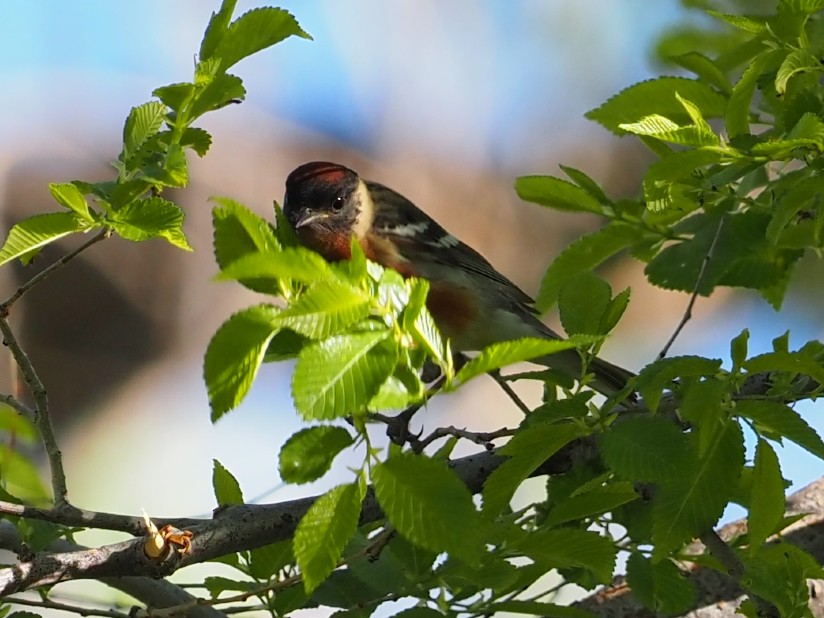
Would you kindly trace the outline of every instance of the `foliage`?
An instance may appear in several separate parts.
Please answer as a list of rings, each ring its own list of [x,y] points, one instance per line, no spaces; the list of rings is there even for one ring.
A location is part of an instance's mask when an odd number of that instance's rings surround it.
[[[349,483],[336,486],[309,505],[290,542],[243,550],[220,559],[239,573],[234,578],[210,577],[203,584],[215,603],[227,592],[255,595],[272,616],[319,605],[341,608],[341,615],[368,615],[386,600],[411,599],[418,605],[398,615],[490,615],[498,611],[555,616],[588,615],[578,609],[553,604],[553,591],[524,592],[550,570],[587,590],[611,583],[621,557],[635,598],[655,613],[682,613],[695,604],[694,584],[681,570],[686,545],[694,538],[711,539],[722,512],[734,499],[749,509],[749,533],[717,553],[717,544],[688,560],[738,578],[757,608],[772,607],[785,616],[809,616],[806,578],[824,574],[803,549],[769,542],[789,521],[784,516],[785,485],[774,445],[788,439],[824,459],[824,442],[791,407],[796,400],[815,397],[824,381],[824,345],[814,340],[791,352],[788,335],[775,340],[772,352],[750,357],[746,329],[730,343],[730,362],[696,356],[661,358],[643,368],[631,384],[639,400],[624,392],[600,404],[587,387],[587,364],[628,305],[629,291],[616,293],[591,271],[621,252],[643,262],[650,284],[695,295],[709,296],[719,287],[748,288],[779,309],[799,259],[823,247],[824,63],[824,1],[780,0],[773,14],[729,14],[714,2],[699,2],[712,22],[705,31],[691,30],[689,42],[703,32],[704,47],[667,58],[693,76],[664,76],[628,87],[586,115],[617,135],[635,136],[654,153],[637,200],[613,200],[586,172],[563,166],[566,179],[546,175],[518,178],[514,188],[523,199],[566,212],[599,216],[603,226],[569,245],[548,268],[536,300],[543,311],[556,306],[571,338],[563,343],[531,339],[496,344],[459,368],[426,307],[429,282],[402,276],[369,261],[354,241],[351,261],[330,264],[298,244],[276,203],[272,223],[229,198],[216,198],[213,247],[221,278],[260,292],[265,301],[230,316],[214,335],[205,354],[204,375],[214,422],[241,404],[263,363],[293,359],[292,394],[296,411],[306,423],[281,449],[279,470],[284,482],[302,484],[322,478],[346,449],[362,454]],[[232,22],[234,2],[227,0],[208,24],[193,81],[157,88],[154,100],[134,108],[127,118],[113,182],[52,184],[51,193],[64,210],[32,217],[15,225],[0,253],[0,263],[31,260],[44,245],[71,234],[98,230],[136,242],[158,237],[188,251],[180,207],[160,196],[167,187],[184,187],[188,179],[185,150],[204,156],[212,138],[192,123],[202,115],[244,98],[242,81],[226,71],[243,58],[292,35],[307,37],[290,15],[276,8],[254,9]],[[582,353],[581,375],[565,376],[543,371],[509,377],[542,381],[545,399],[518,426],[489,435],[445,428],[420,438],[396,431],[392,445],[376,444],[373,427],[403,422],[431,397],[467,387],[472,378],[571,347]],[[479,505],[448,459],[458,438],[485,444],[501,436],[512,436],[496,451],[502,458],[484,481]],[[27,465],[1,468],[4,501],[40,505],[49,498],[26,458],[9,448],[3,457],[20,457]],[[216,502],[227,509],[244,501],[240,484],[217,460],[213,474]],[[44,532],[24,518],[14,520],[26,544],[41,547],[68,530],[52,527]],[[513,508],[513,496],[527,477],[547,475],[545,495]],[[0,418],[3,431],[31,438],[37,430],[12,412]],[[544,466],[558,454],[580,452],[576,465],[548,474]],[[372,494],[384,517],[365,521],[362,504]],[[744,445],[745,431],[755,436],[756,452],[748,464]],[[660,48],[673,50],[684,44],[675,32]],[[436,386],[427,381],[433,364],[442,375]]]

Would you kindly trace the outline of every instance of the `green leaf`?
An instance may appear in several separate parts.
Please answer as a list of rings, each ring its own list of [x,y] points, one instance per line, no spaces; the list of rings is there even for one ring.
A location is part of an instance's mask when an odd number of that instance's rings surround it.
[[[201,157],[205,156],[211,146],[212,138],[208,132],[200,128],[188,127],[184,131],[181,137],[181,145],[192,149]]]
[[[570,442],[586,434],[586,430],[580,426],[569,423],[563,424],[544,424],[522,429],[501,449],[501,455],[510,457],[491,473],[484,484],[482,495],[484,516],[491,519],[498,516],[508,505],[518,486],[549,458]]]
[[[750,106],[757,82],[762,73],[775,56],[776,51],[766,50],[754,57],[744,71],[743,75],[735,85],[726,108],[725,119],[726,130],[730,138],[750,134]]]
[[[682,55],[671,57],[668,59],[685,69],[694,73],[702,80],[717,88],[727,94],[731,93],[732,86],[723,70],[718,66],[714,60],[699,52],[695,51],[691,51]]]
[[[780,352],[772,352],[756,356],[744,362],[744,368],[751,374],[780,371],[792,374],[802,374],[811,377],[820,384],[824,384],[824,366],[819,362],[800,353]]]
[[[759,439],[757,444],[753,472],[747,528],[751,555],[755,554],[768,537],[777,531],[783,519],[785,509],[784,484],[777,456],[771,446],[764,439]]]
[[[720,144],[718,136],[711,131],[703,131],[692,125],[682,126],[659,114],[650,114],[633,123],[623,123],[619,125],[620,129],[636,135],[647,136],[675,144],[699,147],[704,146],[716,146]]]
[[[567,181],[552,176],[525,176],[516,178],[515,189],[519,197],[523,200],[566,211],[591,212],[598,214],[603,212],[603,205],[583,189]]]
[[[750,334],[748,329],[745,328],[742,332],[731,341],[731,358],[733,362],[733,368],[730,372],[734,374],[738,373],[746,360],[748,349],[748,343]]]
[[[220,59],[221,70],[225,71],[242,59],[294,35],[311,40],[310,36],[302,30],[293,16],[284,10],[271,7],[264,7],[251,10],[241,16],[229,25],[223,36],[218,39],[213,54],[209,48],[209,55],[202,55],[203,60],[209,58],[213,55]]]
[[[690,461],[693,454],[688,447],[687,439],[682,430],[671,421],[656,417],[635,417],[617,422],[602,435],[599,441],[601,448],[601,454],[607,466],[617,474],[627,480],[651,482],[672,480],[682,477],[688,473]]]
[[[557,300],[560,290],[567,281],[579,273],[590,271],[623,249],[641,240],[642,235],[637,228],[619,224],[610,224],[596,232],[579,238],[558,255],[548,268],[542,280],[535,304],[543,312],[552,307]]]
[[[8,405],[0,403],[0,431],[10,434],[10,439],[29,444],[38,438],[38,432],[31,420]]]
[[[668,559],[654,562],[637,553],[631,553],[627,563],[627,581],[635,597],[649,609],[657,615],[664,614],[680,614],[689,610],[694,604],[696,597],[696,592],[693,585],[683,575],[676,565]]]
[[[743,400],[736,403],[735,412],[754,421],[758,430],[768,432],[774,436],[779,436],[787,438],[818,457],[824,460],[824,443],[814,429],[809,426],[795,410],[781,403],[762,400]]]
[[[280,328],[278,321],[279,309],[270,305],[262,304],[242,310],[230,317],[218,330],[209,342],[204,361],[204,377],[207,387],[210,401],[212,422],[216,422],[223,414],[237,406],[247,394],[256,375],[269,341]]]
[[[270,341],[266,349],[263,362],[274,362],[296,358],[302,349],[307,345],[308,341],[305,337],[287,329],[278,332]]]
[[[403,329],[411,336],[415,343],[424,350],[442,367],[450,366],[451,360],[446,340],[442,336],[425,304],[429,289],[429,282],[424,279],[413,278],[405,280],[410,292],[407,304],[403,311],[402,320]]]
[[[240,78],[230,74],[219,74],[209,81],[203,89],[198,91],[190,109],[190,119],[195,119],[210,111],[222,108],[235,101],[243,101],[246,96],[246,90]]]
[[[561,164],[559,166],[571,180],[599,202],[605,205],[611,205],[612,203],[601,186],[584,172],[575,168]]]
[[[401,534],[412,542],[426,549],[438,552],[444,551],[467,563],[478,564],[483,540],[481,520],[468,489],[444,463],[407,452],[390,458],[372,469],[372,478],[377,500],[389,520]]]
[[[679,124],[689,122],[690,118],[676,98],[676,92],[694,104],[705,118],[714,118],[723,116],[726,106],[726,98],[701,82],[679,77],[662,77],[638,83],[622,91],[597,108],[586,113],[586,117],[599,123],[614,133],[623,134],[620,125],[635,122],[641,118],[654,114],[663,116]]]
[[[595,532],[586,531],[573,528],[559,528],[555,529],[541,529],[525,538],[519,545],[518,549],[531,559],[549,569],[560,569],[574,567],[590,570],[600,583],[606,584],[611,581],[615,565],[617,549],[612,540]]]
[[[85,221],[79,220],[74,214],[63,212],[35,215],[17,223],[12,227],[7,238],[0,251],[0,266],[19,257],[25,265],[46,245],[70,234],[86,229]]]
[[[653,499],[654,503],[653,514],[653,560],[658,561],[687,541],[714,527],[734,490],[744,464],[743,432],[737,422],[727,421],[714,433],[712,443],[701,458],[698,454],[697,435],[690,436],[693,452],[693,464],[687,472],[672,481],[660,484]]]
[[[57,202],[75,213],[82,219],[93,222],[93,217],[90,211],[89,206],[83,194],[74,183],[50,183],[49,188],[50,192]]]
[[[774,82],[776,92],[782,96],[786,91],[788,81],[794,76],[800,73],[813,71],[817,72],[821,72],[821,65],[818,59],[809,49],[803,47],[789,52],[779,67]]]
[[[583,334],[596,335],[604,334],[601,327],[602,321],[612,299],[612,291],[610,285],[598,276],[589,272],[582,272],[567,280],[559,294],[559,314],[564,330],[571,335]]]
[[[51,498],[50,492],[46,488],[42,481],[40,473],[33,462],[7,444],[0,443],[0,486],[6,492],[12,495],[23,503],[38,506],[44,506]]]
[[[170,109],[175,112],[180,112],[183,105],[189,97],[193,95],[195,88],[194,84],[186,82],[187,83],[177,83],[157,88],[152,92],[152,96],[157,98]]]
[[[219,506],[235,505],[244,503],[242,491],[238,482],[228,469],[223,466],[217,459],[213,459],[213,471],[212,480],[213,488],[216,500]]]
[[[326,579],[335,568],[340,560],[347,544],[356,532],[365,488],[359,483],[338,485],[315,501],[303,517],[296,528],[293,545],[296,560],[303,576],[305,591],[310,592]]]
[[[733,26],[739,29],[752,34],[759,34],[763,32],[767,29],[767,24],[765,19],[761,19],[739,15],[731,14],[725,14],[714,10],[706,9],[706,13]]]
[[[124,126],[123,135],[123,150],[119,158],[121,162],[128,164],[129,159],[153,136],[159,131],[165,119],[167,109],[163,103],[156,101],[150,101],[131,109]]]
[[[152,197],[145,200],[132,202],[111,214],[111,223],[112,229],[125,239],[138,242],[157,237],[164,238],[171,244],[185,250],[193,251],[185,236],[182,228],[184,216],[182,211],[178,205],[159,197]]]
[[[591,343],[596,339],[592,337],[577,336],[566,340],[552,340],[537,338],[526,338],[492,344],[483,349],[481,353],[472,359],[459,370],[455,378],[457,382],[464,383],[478,376],[515,363],[538,358],[573,348],[579,345],[585,345]]]
[[[334,459],[340,451],[353,444],[354,440],[348,431],[342,427],[324,425],[306,428],[291,436],[282,447],[279,458],[279,470],[281,478],[288,483],[300,484],[314,481],[321,477],[329,470]]]
[[[575,521],[608,512],[624,504],[634,501],[639,497],[630,482],[617,482],[596,487],[584,493],[574,495],[558,504],[552,508],[546,518],[545,525],[553,527],[563,523]]]
[[[306,346],[300,353],[293,376],[292,389],[295,405],[298,411],[305,420],[328,420],[362,412],[392,372],[396,364],[397,352],[394,341],[390,339],[391,331],[379,330],[352,334],[340,335]]]
[[[222,0],[221,7],[218,12],[213,12],[204,34],[200,49],[199,56],[200,60],[207,60],[213,57],[218,46],[225,35],[237,2],[237,0]]]
[[[254,549],[249,552],[249,573],[255,578],[261,580],[267,580],[283,568],[288,565],[294,564],[295,561],[292,549],[292,539],[282,541]]]
[[[648,365],[640,372],[635,384],[637,391],[641,393],[651,412],[656,411],[664,389],[670,386],[674,378],[711,376],[718,372],[722,361],[718,359],[711,359],[695,356],[681,356],[662,359]]]
[[[223,268],[219,278],[226,280],[232,279],[241,281],[263,279],[289,279],[305,283],[313,283],[334,277],[333,272],[321,256],[307,249],[298,248],[285,248],[277,252],[261,253],[251,253],[243,256]]]
[[[307,290],[280,315],[284,326],[311,339],[324,339],[343,330],[369,315],[371,299],[365,292],[348,284],[332,280],[333,281],[318,281]]]

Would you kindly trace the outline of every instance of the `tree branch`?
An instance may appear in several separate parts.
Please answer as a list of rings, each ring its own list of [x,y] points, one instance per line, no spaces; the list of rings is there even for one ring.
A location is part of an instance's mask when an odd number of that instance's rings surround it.
[[[29,358],[18,342],[9,323],[6,315],[0,314],[0,331],[3,337],[3,342],[9,349],[31,393],[35,403],[34,411],[34,421],[39,431],[49,462],[53,493],[56,506],[60,507],[67,504],[67,490],[66,479],[62,461],[62,455],[57,443],[50,415],[48,394],[39,376]]]

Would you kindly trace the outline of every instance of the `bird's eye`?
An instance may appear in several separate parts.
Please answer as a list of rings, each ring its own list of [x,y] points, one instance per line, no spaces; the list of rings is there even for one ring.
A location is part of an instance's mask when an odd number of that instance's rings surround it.
[[[343,197],[339,196],[334,199],[332,203],[332,207],[335,211],[339,211],[344,207],[345,201]]]

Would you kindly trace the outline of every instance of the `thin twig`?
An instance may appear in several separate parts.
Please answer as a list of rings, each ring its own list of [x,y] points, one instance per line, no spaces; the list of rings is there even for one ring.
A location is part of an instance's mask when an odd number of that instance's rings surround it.
[[[499,370],[490,371],[489,374],[499,386],[516,405],[524,415],[529,415],[531,412],[530,408],[526,405],[509,385],[505,377],[501,374]]]
[[[661,360],[668,354],[669,350],[685,326],[692,316],[692,311],[699,294],[699,290],[703,281],[708,266],[710,262],[722,229],[725,219],[721,218],[712,241],[702,262],[693,291],[682,318],[669,339],[657,356],[657,360]]]
[[[473,432],[457,428],[453,426],[447,427],[439,427],[422,440],[416,440],[412,445],[413,450],[418,453],[422,452],[427,446],[436,440],[445,437],[452,436],[468,440],[472,442],[484,446],[488,451],[495,447],[492,444],[492,440],[502,437],[514,435],[516,429],[502,428],[492,432]]]
[[[74,605],[62,603],[46,599],[42,600],[27,599],[16,597],[8,597],[4,599],[5,603],[48,609],[58,610],[72,613],[81,616],[100,616],[108,618],[129,618],[129,614],[115,610],[95,609]]]
[[[67,253],[31,278],[19,287],[10,297],[0,304],[0,315],[6,316],[11,306],[25,294],[54,272],[65,265],[84,251],[93,245],[109,236],[111,231],[107,228],[104,228],[84,243],[75,249]]]
[[[0,394],[0,402],[7,405],[12,408],[20,414],[30,419],[34,419],[35,415],[35,411],[24,404],[20,401],[15,396],[7,394]]]
[[[48,397],[47,392],[29,357],[19,344],[8,321],[7,317],[0,315],[0,332],[3,336],[3,342],[9,349],[31,393],[35,403],[34,414],[34,421],[39,431],[49,461],[53,492],[56,507],[61,507],[67,504],[67,490],[66,479],[62,461],[62,455],[57,443],[50,415]]]

